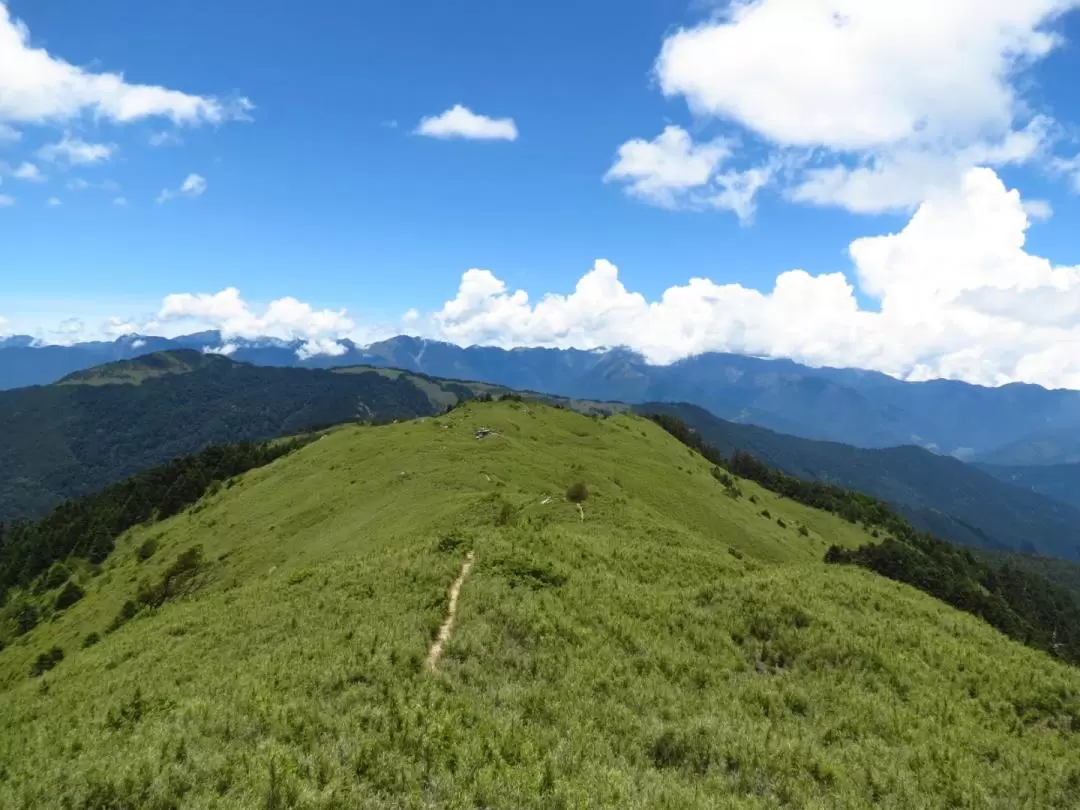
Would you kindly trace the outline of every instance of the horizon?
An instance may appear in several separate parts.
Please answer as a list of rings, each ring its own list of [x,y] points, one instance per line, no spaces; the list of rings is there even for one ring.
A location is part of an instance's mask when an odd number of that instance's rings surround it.
[[[225,340],[218,329],[167,337],[160,335],[134,333],[121,335],[113,339],[70,343],[46,343],[30,335],[11,335],[0,338],[0,351],[11,347],[6,342],[27,338],[31,343],[20,348],[77,348],[90,345],[114,345],[151,340],[179,341],[214,335],[217,346],[161,348],[118,360],[108,360],[100,365],[126,361],[165,352],[193,352],[224,357],[235,362],[257,365],[251,361],[237,360],[231,356],[237,351],[265,344],[289,350],[302,362],[315,359],[332,360],[336,357],[343,357],[351,351],[366,351],[372,347],[402,339],[447,346],[463,350],[486,349],[511,353],[521,351],[576,351],[598,355],[626,352],[631,354],[642,363],[651,367],[665,367],[706,356],[729,356],[771,363],[787,363],[811,370],[851,371],[882,375],[906,384],[952,382],[989,390],[995,390],[1013,387],[1032,387],[1047,391],[1080,391],[1074,388],[1050,386],[1019,381],[988,385],[940,377],[912,380],[873,370],[850,366],[816,365],[801,362],[788,358],[709,350],[666,362],[652,362],[640,352],[629,346],[602,346],[585,349],[568,349],[546,346],[516,346],[506,347],[487,344],[464,344],[442,339],[402,333],[363,344],[356,343],[347,338],[341,340],[341,344],[348,347],[347,351],[334,355],[304,353],[305,341],[301,338],[279,338],[266,336]],[[136,351],[143,347],[132,345]]]

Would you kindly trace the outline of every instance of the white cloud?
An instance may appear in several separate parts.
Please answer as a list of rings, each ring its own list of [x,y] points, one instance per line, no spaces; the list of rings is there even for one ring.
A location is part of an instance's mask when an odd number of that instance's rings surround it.
[[[1054,160],[1051,167],[1056,171],[1069,177],[1073,189],[1076,193],[1080,193],[1080,152],[1072,158],[1059,158]]]
[[[121,196],[122,197],[115,197],[113,200],[113,205],[120,207],[128,206],[128,202],[126,198]]]
[[[338,342],[357,327],[345,310],[317,309],[290,296],[270,302],[262,312],[257,311],[242,299],[237,288],[228,288],[216,294],[174,294],[165,298],[155,320],[138,331],[145,333],[168,325],[174,331],[193,331],[197,329],[214,329],[220,331],[226,341],[241,338],[271,337],[286,340],[301,340],[305,343],[299,352],[302,359],[318,355],[339,355],[347,350]]]
[[[498,140],[515,141],[519,134],[513,118],[492,118],[474,113],[462,105],[458,104],[439,115],[422,119],[415,132],[420,135],[443,139],[459,138],[475,140]]]
[[[70,133],[65,133],[59,142],[41,147],[37,152],[37,156],[43,160],[57,163],[64,162],[74,165],[92,165],[107,161],[114,155],[118,147],[114,144],[88,143]]]
[[[0,315],[0,337],[10,336],[12,333],[10,329],[10,321],[4,317]]]
[[[1031,221],[1046,221],[1052,218],[1053,214],[1053,209],[1052,205],[1049,201],[1040,199],[1023,200],[1023,210]]]
[[[165,117],[177,124],[219,123],[227,120],[247,118],[253,106],[246,98],[239,98],[227,101],[212,97],[193,95],[159,86],[128,83],[120,73],[94,72],[71,64],[31,44],[29,31],[25,25],[12,18],[6,6],[0,2],[0,121],[40,124],[71,121],[87,113],[119,123],[125,123],[152,117]]]
[[[957,140],[976,142],[988,133],[1000,136],[1011,130],[1019,100],[1010,80],[1016,68],[1045,56],[1058,42],[1044,27],[1062,12],[1076,5],[1075,0],[910,0],[905,4],[871,3],[864,0],[752,0],[734,3],[727,16],[674,34],[665,41],[655,69],[664,94],[684,96],[692,109],[707,115],[736,121],[774,143],[839,150],[860,150],[911,141]]]
[[[619,146],[615,162],[604,177],[606,182],[622,182],[628,194],[660,207],[672,209],[723,209],[733,211],[744,223],[754,216],[756,194],[771,181],[780,166],[775,162],[744,170],[720,170],[721,166],[732,157],[734,144],[730,139],[720,138],[696,144],[691,135],[679,126],[669,125],[652,141],[634,139]]]
[[[58,207],[62,205],[62,201],[56,197],[51,197],[46,200],[46,206],[51,207]]]
[[[159,203],[163,203],[171,199],[178,197],[196,198],[204,194],[208,187],[207,181],[200,175],[192,173],[187,176],[181,185],[178,190],[165,189],[159,194],[156,201]]]
[[[1008,190],[991,169],[973,169],[964,176],[961,186],[924,203],[901,232],[856,240],[849,249],[859,290],[879,304],[875,309],[860,309],[854,286],[841,272],[812,276],[800,269],[782,273],[768,293],[700,278],[666,290],[656,302],[624,288],[612,264],[600,260],[569,295],[548,295],[533,304],[524,291],[511,291],[488,270],[471,270],[464,274],[457,296],[433,316],[434,335],[464,344],[575,346],[583,349],[625,344],[657,362],[670,362],[692,354],[713,350],[790,358],[815,365],[856,366],[914,379],[942,376],[987,384],[1021,381],[1080,388],[1080,268],[1057,267],[1023,249],[1029,221],[1019,194]]]
[[[0,194],[0,208],[14,206],[16,202],[15,198],[9,195]]]
[[[722,139],[696,145],[685,130],[677,126],[668,126],[652,141],[633,139],[619,147],[615,163],[606,174],[605,181],[625,181],[627,193],[665,207],[676,207],[680,202],[682,192],[705,186],[721,164],[731,156],[731,143]]]
[[[297,351],[298,359],[305,360],[320,356],[338,357],[348,352],[348,346],[329,338],[313,338],[306,341]]]
[[[183,138],[175,132],[171,131],[160,131],[152,134],[148,140],[150,146],[155,147],[179,146],[183,144]]]
[[[44,182],[47,178],[42,174],[37,166],[28,162],[23,162],[11,172],[12,177],[22,180],[33,182]]]
[[[8,145],[20,141],[22,136],[19,131],[7,124],[0,122],[0,146]]]
[[[1050,27],[1080,0],[914,0],[901,4],[855,0],[738,0],[700,26],[678,30],[666,38],[654,68],[663,94],[684,98],[695,115],[734,127],[772,152],[769,164],[803,165],[785,174],[787,196],[797,202],[838,206],[863,213],[910,209],[939,190],[958,188],[969,168],[1027,162],[1047,154],[1054,122],[1029,108],[1020,91],[1021,73],[1060,44]],[[717,180],[711,175],[693,194]]]

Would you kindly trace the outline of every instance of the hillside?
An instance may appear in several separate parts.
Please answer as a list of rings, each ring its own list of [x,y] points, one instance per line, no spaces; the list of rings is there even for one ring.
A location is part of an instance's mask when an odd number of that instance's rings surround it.
[[[90,492],[144,469],[216,442],[257,441],[315,426],[359,419],[383,421],[436,413],[471,391],[461,385],[432,383],[422,378],[362,369],[345,374],[299,369],[260,368],[193,351],[154,354],[73,374],[55,385],[0,392],[0,520],[39,515],[58,501]]]
[[[873,448],[915,444],[949,454],[1003,464],[1069,462],[1080,450],[1080,392],[1017,384],[991,388],[944,380],[904,382],[880,373],[851,369],[813,368],[790,361],[709,352],[666,366],[652,364],[630,350],[584,351],[572,349],[464,347],[402,335],[364,348],[343,340],[339,356],[300,356],[301,341],[229,339],[235,360],[266,366],[320,368],[362,365],[400,368],[441,378],[467,379],[570,397],[600,400],[689,402],[731,421],[759,425],[788,434]],[[94,343],[65,347],[32,348],[19,341],[0,346],[0,389],[56,380],[71,371],[148,352],[182,348],[215,349],[227,342],[219,333],[209,332],[173,339],[127,336],[112,343]]]
[[[1006,639],[981,621],[864,570],[821,563],[827,545],[861,546],[869,536],[859,527],[741,482],[741,497],[727,496],[706,461],[645,420],[624,415],[598,420],[529,403],[466,404],[445,416],[380,427],[346,426],[221,488],[181,515],[128,533],[98,572],[77,564],[75,578],[86,594],[0,651],[0,807],[320,808],[343,807],[1075,807],[1080,799],[1080,672]],[[458,595],[453,631],[435,672],[424,665],[428,648],[445,618],[449,589],[469,555],[474,563]],[[564,496],[577,482],[588,488],[580,510]],[[154,608],[126,609],[144,594],[157,594]]]
[[[1080,463],[1021,466],[1005,466],[978,463],[973,466],[1013,486],[1031,490],[1080,509]]]
[[[668,413],[686,422],[722,453],[747,452],[766,464],[804,480],[828,482],[865,493],[892,504],[918,528],[954,542],[977,547],[1045,555],[1080,560],[1080,508],[1010,484],[950,457],[940,456],[914,446],[872,450],[784,435],[759,427],[725,421],[700,408],[684,404],[650,403],[634,407],[641,413]]]

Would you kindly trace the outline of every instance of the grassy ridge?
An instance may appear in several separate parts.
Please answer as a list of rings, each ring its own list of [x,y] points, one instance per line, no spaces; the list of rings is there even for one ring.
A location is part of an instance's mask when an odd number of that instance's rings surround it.
[[[869,538],[860,527],[740,481],[741,498],[727,496],[706,462],[646,420],[622,415],[601,421],[528,403],[469,404],[444,417],[376,428],[346,427],[257,471],[175,518],[128,533],[96,577],[78,575],[84,598],[0,653],[0,807],[715,807],[1073,807],[1080,801],[1080,674],[907,587],[860,570],[825,566],[819,559],[831,543],[854,548]],[[127,602],[198,545],[205,559],[181,596],[105,632]],[[477,562],[462,591],[456,627],[437,675],[423,670],[424,654],[445,614],[446,590],[470,548]],[[39,679],[27,677],[35,659],[57,646],[65,658]],[[584,520],[563,495],[578,481],[587,485]],[[145,560],[138,552],[151,537],[157,550]],[[92,632],[103,640],[82,650]],[[480,426],[497,434],[477,440]]]

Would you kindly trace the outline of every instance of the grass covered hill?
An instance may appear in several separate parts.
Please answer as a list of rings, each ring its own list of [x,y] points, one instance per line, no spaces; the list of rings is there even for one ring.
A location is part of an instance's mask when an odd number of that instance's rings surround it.
[[[647,420],[623,414],[600,420],[530,402],[469,403],[443,416],[378,427],[344,426],[219,488],[179,515],[128,531],[99,569],[71,560],[66,583],[46,577],[7,597],[0,628],[0,806],[13,808],[698,807],[795,808],[1074,807],[1080,804],[1080,671],[1007,639],[986,624],[914,590],[857,567],[823,564],[827,547],[857,548],[870,540],[863,528],[742,481],[734,495],[717,480],[710,463]],[[424,663],[467,559],[472,563],[456,597],[456,620],[435,670]],[[39,603],[44,620],[22,635],[12,634],[15,607]]]
[[[725,421],[696,406],[676,403],[652,403],[633,407],[643,413],[666,413],[683,421],[726,456],[742,450],[770,466],[800,479],[830,483],[873,496],[892,505],[916,527],[956,543],[983,548],[1080,560],[1080,508],[1035,492],[1030,488],[1006,482],[974,466],[912,446],[883,449],[864,449],[842,444],[804,439],[774,432],[764,428]]]
[[[54,385],[0,392],[0,521],[40,515],[58,502],[92,492],[146,468],[198,450],[212,442],[260,441],[316,426],[354,420],[388,421],[438,413],[474,391],[463,384],[433,381],[420,375],[373,369],[346,369],[342,373],[288,368],[264,368],[237,363],[225,357],[188,350],[147,355],[76,373]]]

